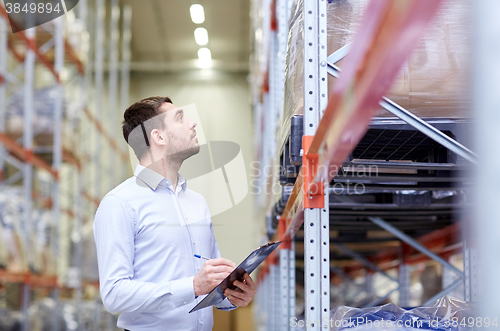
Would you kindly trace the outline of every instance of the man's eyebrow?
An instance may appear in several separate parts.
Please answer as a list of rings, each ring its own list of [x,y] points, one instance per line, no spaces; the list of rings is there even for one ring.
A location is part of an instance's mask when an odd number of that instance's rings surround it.
[[[183,109],[178,109],[175,114],[174,117],[175,117],[180,114],[183,114]]]

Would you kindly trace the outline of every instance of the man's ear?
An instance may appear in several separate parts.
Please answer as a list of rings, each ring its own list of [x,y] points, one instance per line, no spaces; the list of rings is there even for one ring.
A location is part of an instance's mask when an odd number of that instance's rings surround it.
[[[157,145],[165,145],[166,142],[163,136],[164,136],[162,132],[161,132],[157,129],[153,129],[151,132],[151,140]]]

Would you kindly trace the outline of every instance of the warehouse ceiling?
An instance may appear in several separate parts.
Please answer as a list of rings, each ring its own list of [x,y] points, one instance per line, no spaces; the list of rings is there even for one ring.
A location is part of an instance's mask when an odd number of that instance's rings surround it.
[[[174,71],[197,68],[197,54],[199,47],[194,40],[194,30],[198,27],[203,27],[208,30],[209,40],[207,47],[211,50],[214,68],[235,71],[248,70],[248,61],[250,46],[249,32],[250,24],[250,0],[201,0],[197,1],[175,0],[124,0],[124,3],[132,5],[132,71]],[[201,24],[193,23],[190,16],[190,6],[196,3],[203,5],[205,13],[205,22]]]

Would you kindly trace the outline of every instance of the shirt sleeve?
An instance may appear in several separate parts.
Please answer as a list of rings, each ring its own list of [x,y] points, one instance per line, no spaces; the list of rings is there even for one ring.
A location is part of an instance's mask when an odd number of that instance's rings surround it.
[[[212,225],[210,225],[213,246],[212,249],[212,258],[220,258],[221,254],[217,243],[214,235]],[[230,303],[228,299],[227,300],[227,296],[222,302],[214,306],[218,308],[216,309],[229,311],[230,310],[236,309],[237,307]]]
[[[137,281],[133,279],[134,242],[135,232],[135,220],[131,209],[123,200],[115,195],[107,195],[102,201],[96,213],[93,227],[97,251],[100,286],[100,291],[104,306],[109,312],[154,312],[174,309],[193,301],[195,297],[193,281],[194,277],[190,277],[156,283]]]

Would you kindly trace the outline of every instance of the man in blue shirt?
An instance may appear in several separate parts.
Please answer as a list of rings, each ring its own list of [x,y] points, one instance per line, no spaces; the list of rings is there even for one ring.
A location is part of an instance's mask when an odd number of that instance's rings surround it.
[[[97,250],[101,296],[106,309],[111,312],[121,312],[118,322],[118,327],[134,331],[177,330],[211,330],[213,325],[212,308],[205,308],[189,314],[188,312],[227,276],[235,267],[235,263],[221,257],[213,232],[209,209],[204,198],[199,194],[187,188],[187,182],[178,172],[183,161],[199,152],[199,146],[195,131],[196,123],[184,116],[182,109],[174,106],[168,97],[150,97],[133,104],[124,113],[123,130],[124,138],[133,149],[140,162],[136,169],[133,177],[128,179],[107,194],[101,202],[94,219],[94,233]],[[245,274],[243,282],[235,281],[236,290],[226,289],[226,299],[215,307],[226,310],[248,305],[255,293],[255,284],[249,275]],[[206,261],[193,256],[200,255],[210,259]]]

